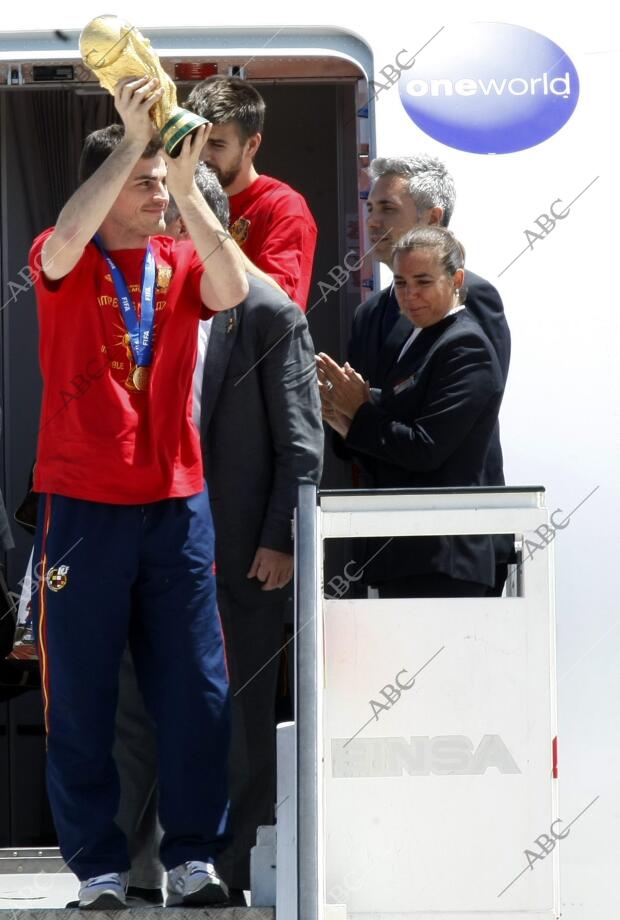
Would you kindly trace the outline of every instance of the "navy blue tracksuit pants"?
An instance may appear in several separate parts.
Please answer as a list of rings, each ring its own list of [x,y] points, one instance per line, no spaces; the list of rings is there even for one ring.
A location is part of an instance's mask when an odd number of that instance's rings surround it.
[[[112,756],[120,663],[129,639],[140,688],[156,728],[159,783],[159,814],[164,833],[160,858],[167,870],[187,860],[212,860],[229,841],[227,771],[230,724],[228,678],[213,575],[214,539],[207,489],[200,495],[131,506],[96,503],[54,495],[40,496],[34,561],[33,618],[39,648],[48,746],[47,773],[48,793],[63,857],[80,880],[100,874],[130,869],[126,839],[114,821],[119,802],[119,780]]]

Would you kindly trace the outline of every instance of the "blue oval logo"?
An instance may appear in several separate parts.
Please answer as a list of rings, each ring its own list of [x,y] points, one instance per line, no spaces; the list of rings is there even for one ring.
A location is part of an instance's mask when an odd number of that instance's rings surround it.
[[[422,131],[444,144],[467,152],[486,154],[512,153],[532,147],[550,138],[569,120],[576,106],[579,94],[579,79],[572,61],[558,45],[541,34],[520,26],[503,23],[478,22],[443,29],[419,55],[412,67],[401,74],[399,82],[400,97],[407,114]]]

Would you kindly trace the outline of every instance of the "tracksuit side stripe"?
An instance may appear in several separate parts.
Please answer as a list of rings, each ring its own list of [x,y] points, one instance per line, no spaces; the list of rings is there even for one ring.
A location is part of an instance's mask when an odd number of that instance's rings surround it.
[[[47,540],[51,519],[51,513],[52,495],[47,494],[46,501],[41,552],[41,572],[39,584],[39,618],[38,639],[42,690],[44,709],[44,715],[46,734],[49,734],[49,699],[50,695],[47,646],[47,571],[48,567],[47,558]]]

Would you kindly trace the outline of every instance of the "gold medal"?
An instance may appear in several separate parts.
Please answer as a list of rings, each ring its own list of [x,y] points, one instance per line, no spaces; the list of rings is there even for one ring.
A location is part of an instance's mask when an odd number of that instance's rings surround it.
[[[148,389],[150,374],[150,368],[146,366],[138,366],[134,369],[132,378],[135,388],[139,391],[144,391]]]

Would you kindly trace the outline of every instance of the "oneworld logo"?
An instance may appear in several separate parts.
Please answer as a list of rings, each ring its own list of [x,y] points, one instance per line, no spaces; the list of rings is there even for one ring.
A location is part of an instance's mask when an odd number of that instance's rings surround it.
[[[399,85],[401,101],[410,118],[427,134],[446,145],[469,152],[487,154],[516,152],[537,145],[555,134],[568,121],[576,106],[579,93],[579,79],[573,63],[559,46],[544,36],[523,27],[502,23],[471,23],[460,27],[443,29],[409,70],[401,74]]]
[[[528,93],[533,94],[540,92],[544,95],[552,94],[567,97],[570,93],[570,75],[567,71],[563,77],[557,77],[550,80],[547,73],[535,78],[515,77],[509,79],[505,78],[501,80],[494,78],[488,80],[463,78],[456,81],[445,79],[434,79],[429,81],[417,80],[410,80],[407,85],[407,91],[410,96],[419,97],[426,95],[436,96],[447,95],[473,96],[479,93],[484,96],[494,95],[498,96],[508,93],[514,96],[520,96]]]

